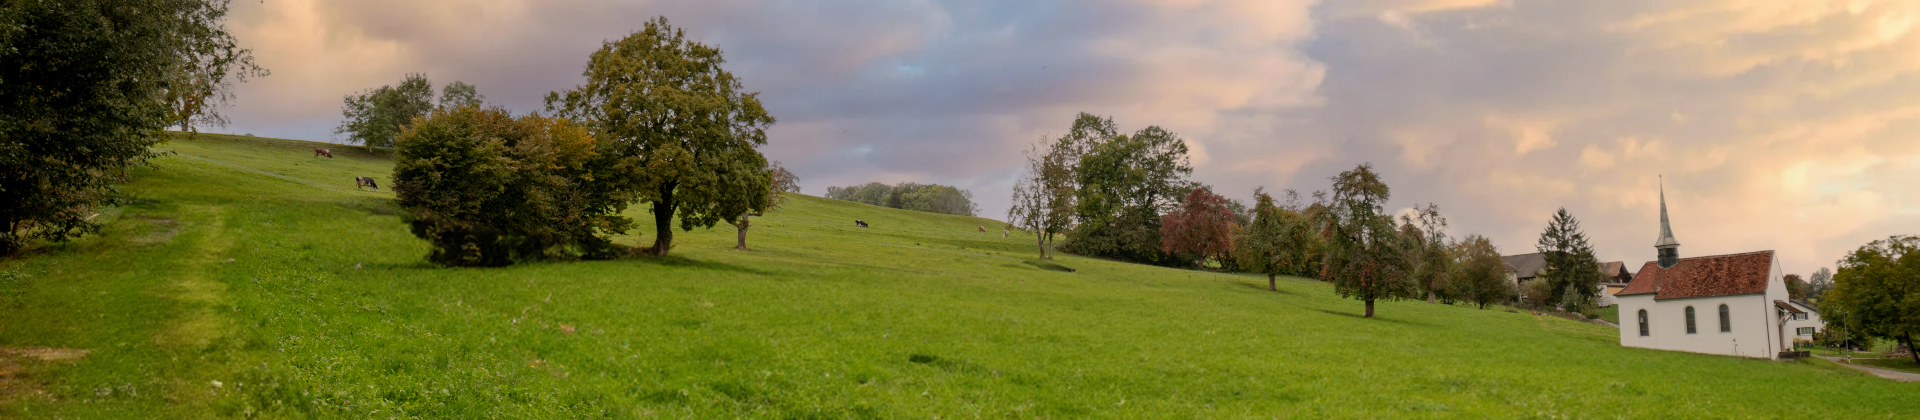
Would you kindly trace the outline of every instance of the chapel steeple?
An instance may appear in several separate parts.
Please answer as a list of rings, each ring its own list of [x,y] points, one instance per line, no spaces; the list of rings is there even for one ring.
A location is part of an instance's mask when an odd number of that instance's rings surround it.
[[[1660,236],[1655,245],[1657,251],[1659,268],[1670,268],[1676,264],[1678,259],[1677,248],[1681,245],[1674,239],[1670,225],[1664,195],[1664,187],[1663,182],[1660,188],[1660,204],[1661,208],[1660,221]]]

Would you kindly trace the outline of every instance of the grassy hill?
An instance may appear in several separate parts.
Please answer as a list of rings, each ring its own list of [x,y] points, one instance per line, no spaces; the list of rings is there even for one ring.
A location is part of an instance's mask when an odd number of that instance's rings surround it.
[[[389,160],[335,145],[337,160],[311,158],[313,143],[205,134],[159,145],[178,154],[132,173],[135,203],[105,214],[110,226],[101,234],[0,262],[0,418],[264,417],[269,418],[907,418],[1638,417],[1687,418],[1911,418],[1920,412],[1920,384],[1888,382],[1818,360],[1778,362],[1623,348],[1611,328],[1519,313],[1412,302],[1383,303],[1377,319],[1362,319],[1360,302],[1340,299],[1322,282],[1286,278],[1277,293],[1266,291],[1264,277],[1167,269],[1064,256],[1057,261],[1072,273],[1035,267],[1030,237],[1001,238],[994,222],[802,196],[754,224],[749,251],[734,251],[730,225],[676,235],[674,258],[530,264],[501,269],[442,269],[424,264],[425,244],[407,233],[386,192],[355,191],[351,177],[366,174],[388,184]],[[644,228],[621,242],[650,243],[653,232]]]

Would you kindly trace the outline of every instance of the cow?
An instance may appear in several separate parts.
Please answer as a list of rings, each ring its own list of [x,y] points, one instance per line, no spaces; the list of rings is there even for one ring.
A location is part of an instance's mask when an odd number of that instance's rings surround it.
[[[867,223],[862,220],[855,220],[855,224],[857,227],[864,228],[868,228],[869,226]]]
[[[322,148],[314,148],[314,157],[324,156],[332,160],[333,156],[331,153],[330,149]]]
[[[977,226],[978,231],[981,233],[985,233],[986,231],[984,227],[985,226]]]
[[[379,188],[373,178],[356,176],[356,189],[360,189],[363,187],[370,187],[379,192]]]

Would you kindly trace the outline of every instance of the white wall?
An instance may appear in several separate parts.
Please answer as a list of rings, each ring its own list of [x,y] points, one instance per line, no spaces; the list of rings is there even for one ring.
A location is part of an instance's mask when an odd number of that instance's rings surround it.
[[[1825,331],[1824,321],[1817,312],[1813,312],[1810,308],[1803,307],[1796,304],[1795,306],[1807,311],[1808,320],[1794,320],[1788,319],[1786,327],[1786,333],[1790,343],[1794,339],[1814,340],[1812,335],[1797,335],[1797,328],[1808,327],[1815,328],[1815,331]]]
[[[1763,358],[1772,358],[1776,356],[1778,345],[1772,342],[1776,326],[1764,311],[1772,312],[1772,303],[1761,294],[1756,294],[1656,301],[1649,294],[1617,297],[1621,319],[1621,342],[1622,346]],[[1721,303],[1729,306],[1731,332],[1723,333],[1719,330],[1718,307]],[[1639,336],[1637,313],[1643,309],[1648,311],[1650,336],[1644,337]],[[1686,334],[1685,309],[1688,305],[1695,308],[1696,334]]]

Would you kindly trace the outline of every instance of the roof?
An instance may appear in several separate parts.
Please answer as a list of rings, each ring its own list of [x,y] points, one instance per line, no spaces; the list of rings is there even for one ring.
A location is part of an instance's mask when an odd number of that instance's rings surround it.
[[[1625,274],[1625,266],[1624,262],[1618,261],[1613,262],[1600,263],[1600,272],[1608,276],[1614,276],[1622,274]]]
[[[1662,182],[1660,194],[1660,219],[1661,223],[1660,232],[1660,236],[1655,245],[1656,248],[1674,247],[1678,247],[1679,243],[1673,237],[1668,218],[1666,204],[1664,198],[1664,187]]]
[[[1504,261],[1514,268],[1518,278],[1534,278],[1538,272],[1546,268],[1547,264],[1543,254],[1539,253],[1532,253],[1501,257]]]
[[[1789,302],[1804,308],[1810,312],[1818,313],[1819,311],[1818,307],[1808,301],[1804,299],[1790,299]]]
[[[1661,269],[1655,261],[1646,262],[1627,287],[1615,295],[1620,296],[1654,294],[1656,300],[1706,297],[1765,293],[1771,272],[1775,251],[1768,250],[1748,253],[1687,258],[1679,259],[1672,268]]]
[[[1805,312],[1794,305],[1790,304],[1785,301],[1779,300],[1775,300],[1774,304],[1779,308],[1794,314],[1805,313]]]
[[[1514,273],[1518,274],[1518,269],[1511,264],[1506,262],[1503,259],[1503,265],[1508,272]]]

